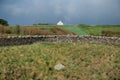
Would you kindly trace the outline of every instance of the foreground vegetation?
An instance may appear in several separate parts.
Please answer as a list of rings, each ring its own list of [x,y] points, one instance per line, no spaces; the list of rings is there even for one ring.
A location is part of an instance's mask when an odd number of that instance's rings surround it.
[[[120,79],[120,47],[118,46],[109,45],[99,44],[76,43],[46,43],[38,42],[40,43],[35,43],[31,45],[16,46],[0,47],[0,80],[115,80]],[[60,63],[64,65],[65,67],[66,68],[60,70],[56,70],[55,71],[54,66]]]

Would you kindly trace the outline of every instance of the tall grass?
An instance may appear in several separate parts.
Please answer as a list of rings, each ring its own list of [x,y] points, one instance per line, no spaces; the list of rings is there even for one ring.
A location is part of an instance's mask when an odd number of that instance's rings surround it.
[[[0,47],[0,80],[107,80],[120,78],[119,72],[120,68],[120,47],[118,46],[109,45],[97,44],[77,43],[46,43],[38,42],[40,43],[35,43],[31,45],[18,46]],[[59,63],[60,63],[64,65],[65,67],[64,69],[60,70],[59,71],[54,69],[54,66]]]

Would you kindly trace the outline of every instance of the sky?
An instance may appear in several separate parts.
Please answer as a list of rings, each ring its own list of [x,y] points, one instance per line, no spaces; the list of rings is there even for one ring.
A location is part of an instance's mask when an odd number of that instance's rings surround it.
[[[56,24],[57,22],[61,20],[65,24],[88,24],[92,25],[107,24],[117,25],[120,24],[120,0],[0,0],[0,18],[5,19],[7,20],[10,25],[15,25],[19,24],[20,25],[30,25],[40,23],[51,23]]]

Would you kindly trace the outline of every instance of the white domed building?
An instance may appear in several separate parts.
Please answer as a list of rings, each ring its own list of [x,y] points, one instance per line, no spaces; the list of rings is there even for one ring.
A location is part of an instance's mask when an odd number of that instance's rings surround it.
[[[57,25],[62,26],[64,25],[62,21],[59,21],[57,24]]]

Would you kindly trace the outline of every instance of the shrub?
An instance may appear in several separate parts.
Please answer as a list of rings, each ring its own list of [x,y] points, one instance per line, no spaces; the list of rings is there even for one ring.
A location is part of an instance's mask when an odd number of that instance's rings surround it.
[[[0,24],[6,26],[8,26],[9,25],[7,21],[4,19],[0,19]]]
[[[0,33],[3,33],[4,32],[4,28],[1,24],[0,29]]]
[[[11,30],[10,27],[5,27],[5,25],[2,29],[2,33],[11,34]]]
[[[20,25],[16,25],[15,29],[13,30],[15,30],[15,34],[20,34]]]

